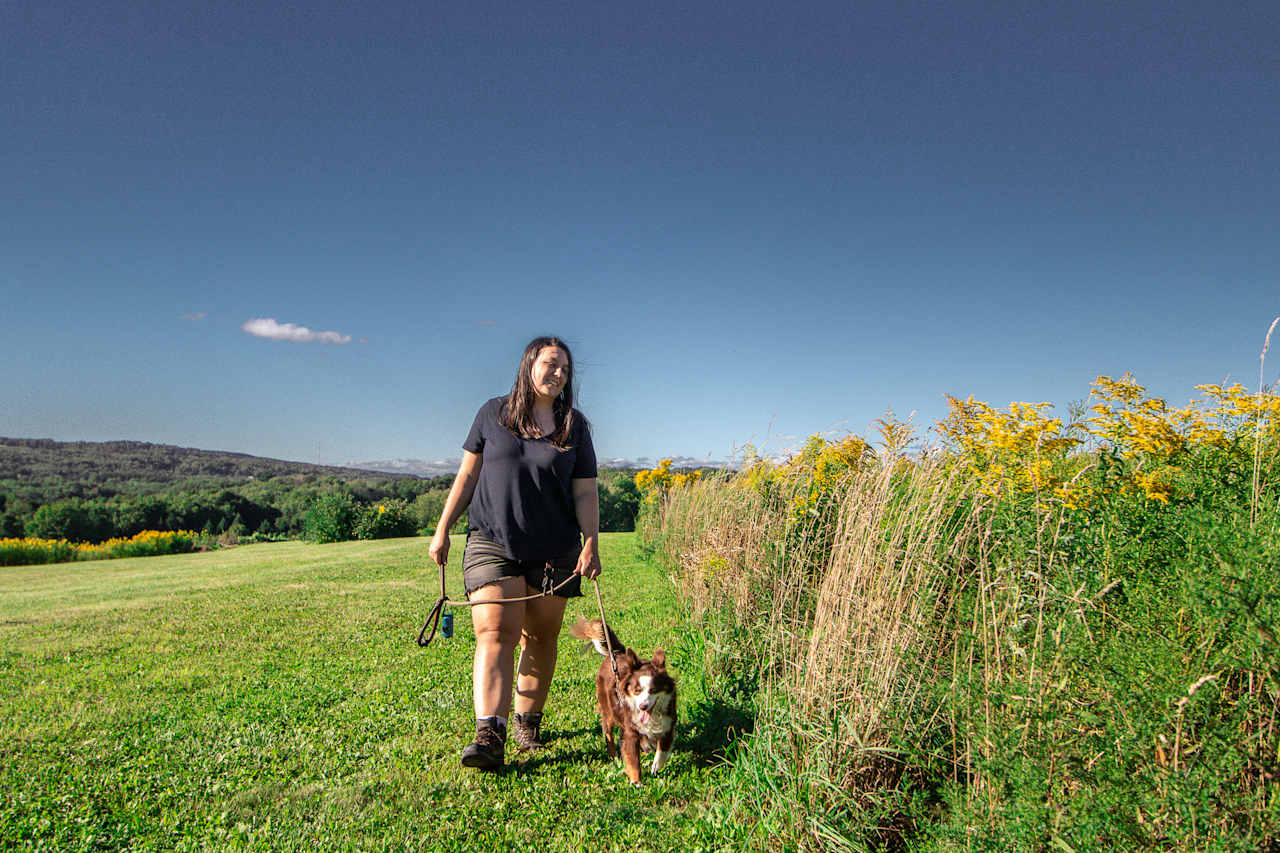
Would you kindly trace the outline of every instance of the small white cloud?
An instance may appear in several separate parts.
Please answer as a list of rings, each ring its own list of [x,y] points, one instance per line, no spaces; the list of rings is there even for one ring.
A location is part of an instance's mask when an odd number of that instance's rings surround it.
[[[255,318],[246,321],[241,327],[246,333],[259,337],[274,340],[305,343],[314,342],[344,345],[351,342],[352,336],[333,331],[313,331],[309,328],[291,323],[279,323],[273,318]]]

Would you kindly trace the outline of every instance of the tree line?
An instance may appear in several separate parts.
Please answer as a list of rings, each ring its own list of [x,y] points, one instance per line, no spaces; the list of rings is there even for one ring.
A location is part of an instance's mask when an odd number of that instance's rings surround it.
[[[0,481],[0,537],[27,537],[97,543],[117,537],[130,537],[144,530],[186,530],[238,539],[270,539],[299,538],[307,534],[309,514],[313,525],[317,506],[349,505],[353,514],[394,503],[399,526],[381,528],[399,535],[434,532],[454,477],[361,477],[345,480],[333,475],[308,478],[288,475],[209,487],[199,480],[179,481],[156,493],[96,495],[63,480],[46,489],[11,489],[12,481]],[[640,497],[630,470],[601,470],[600,475],[601,530],[622,531],[633,530]]]

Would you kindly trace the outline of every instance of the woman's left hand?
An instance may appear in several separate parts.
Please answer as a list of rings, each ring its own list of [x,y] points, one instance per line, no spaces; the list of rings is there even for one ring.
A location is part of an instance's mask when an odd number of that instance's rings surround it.
[[[578,559],[574,572],[589,580],[594,579],[600,575],[602,568],[597,550],[593,547],[584,547]]]

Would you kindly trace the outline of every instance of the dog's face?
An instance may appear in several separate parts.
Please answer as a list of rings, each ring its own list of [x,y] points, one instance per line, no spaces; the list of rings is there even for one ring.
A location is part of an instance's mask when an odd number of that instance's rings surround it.
[[[649,661],[642,661],[630,650],[619,662],[619,684],[622,700],[635,723],[642,727],[649,725],[654,717],[663,718],[667,715],[675,694],[675,685],[665,668],[665,653],[659,648]]]

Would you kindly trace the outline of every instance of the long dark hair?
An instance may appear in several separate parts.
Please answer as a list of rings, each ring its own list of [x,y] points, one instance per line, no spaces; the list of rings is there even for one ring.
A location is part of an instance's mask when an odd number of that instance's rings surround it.
[[[529,437],[537,435],[539,431],[533,412],[536,395],[533,388],[531,373],[532,367],[539,354],[544,348],[551,347],[562,349],[568,361],[568,377],[563,387],[553,403],[554,430],[549,437],[554,446],[561,450],[568,449],[575,422],[581,415],[573,408],[574,394],[574,363],[572,353],[563,340],[552,336],[534,338],[527,346],[521,359],[512,388],[500,413],[501,423],[518,436]]]

